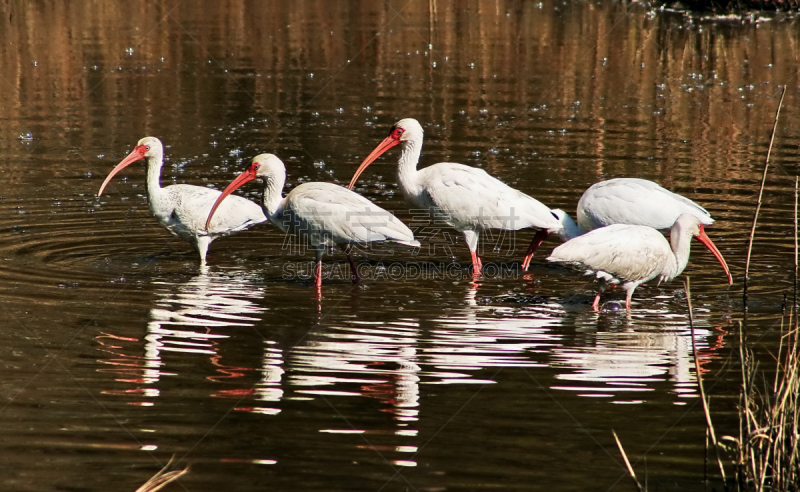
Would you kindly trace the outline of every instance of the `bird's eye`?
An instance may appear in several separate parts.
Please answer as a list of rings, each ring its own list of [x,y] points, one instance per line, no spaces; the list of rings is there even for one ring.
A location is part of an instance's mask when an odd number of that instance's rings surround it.
[[[396,128],[395,134],[398,138],[399,137],[403,134],[403,129],[399,128],[397,130]]]
[[[145,146],[145,151],[149,151],[150,150],[150,146],[148,145],[149,146]]]
[[[258,170],[260,166],[259,164],[254,164],[253,166],[253,170]]]

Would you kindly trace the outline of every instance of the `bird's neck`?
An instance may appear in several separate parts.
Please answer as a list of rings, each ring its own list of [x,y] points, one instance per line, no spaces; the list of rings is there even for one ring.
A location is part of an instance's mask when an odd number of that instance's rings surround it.
[[[274,222],[274,218],[278,215],[280,207],[283,200],[282,191],[286,180],[271,176],[263,180],[264,186],[262,194],[262,208],[269,219]]]
[[[563,241],[567,241],[576,237],[583,235],[586,231],[575,222],[566,212],[562,212],[559,218],[562,228],[554,232]]]
[[[401,145],[401,152],[398,164],[397,173],[397,181],[403,190],[408,195],[415,195],[418,191],[417,177],[418,173],[417,167],[421,153],[422,144],[421,140],[414,140],[404,141]]]
[[[671,248],[673,252],[674,262],[662,271],[662,277],[671,279],[681,274],[687,265],[690,254],[692,236],[687,234],[678,227],[673,227],[670,232],[670,240]]]
[[[159,156],[147,157],[147,167],[146,184],[148,195],[152,197],[156,197],[160,194],[162,189],[160,183],[161,173],[163,162],[163,158]]]

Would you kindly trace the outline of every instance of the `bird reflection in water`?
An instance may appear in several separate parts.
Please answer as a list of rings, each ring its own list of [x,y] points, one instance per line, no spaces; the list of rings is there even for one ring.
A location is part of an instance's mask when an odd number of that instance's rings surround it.
[[[554,385],[553,389],[567,390],[583,396],[608,398],[617,403],[643,403],[648,399],[644,396],[666,382],[673,387],[671,392],[677,396],[676,404],[684,404],[688,399],[696,397],[696,376],[692,351],[692,340],[687,317],[664,310],[649,310],[633,318],[616,316],[612,313],[595,316],[585,312],[577,314],[577,318],[568,322],[578,330],[573,346],[560,346],[552,352],[550,365],[561,370],[556,377],[561,382]],[[702,372],[709,361],[718,357],[717,352],[724,344],[725,331],[720,327],[710,329],[696,327],[707,323],[695,317],[695,339]]]
[[[437,369],[430,374],[436,384],[483,384],[496,382],[492,380],[478,378],[471,375],[487,368],[526,368],[543,367],[544,355],[561,343],[562,336],[555,328],[561,324],[563,309],[559,304],[542,299],[540,303],[523,307],[518,304],[511,305],[497,299],[480,297],[481,282],[468,282],[464,295],[464,308],[450,313],[446,316],[434,319],[430,331],[430,347],[426,352],[426,362]]]
[[[324,398],[333,408],[340,405],[334,398],[355,396],[375,399],[383,404],[382,411],[392,415],[393,425],[388,429],[356,429],[349,425],[341,427],[320,429],[320,432],[332,434],[365,434],[366,443],[356,447],[367,448],[382,452],[396,452],[403,458],[418,450],[407,439],[416,437],[418,432],[413,426],[419,419],[420,370],[419,326],[415,320],[401,320],[390,323],[381,322],[351,321],[343,326],[318,327],[304,339],[304,343],[292,349],[290,353],[292,372],[290,383],[294,390],[295,397],[302,396]],[[391,462],[397,466],[415,466],[412,460],[398,459]],[[392,443],[378,445],[373,438],[385,443],[386,435]]]
[[[387,405],[387,410],[395,415],[395,420],[402,426],[418,419],[419,380],[418,347],[418,323],[412,320],[399,320],[392,323],[359,321],[352,321],[346,325],[311,331],[302,344],[291,350],[293,372],[291,383],[297,394],[327,396],[363,396],[379,400]]]
[[[129,355],[131,342],[139,347],[142,341],[136,338],[122,337],[107,333],[98,336],[97,341],[115,357],[100,361],[113,367],[114,374],[122,373],[126,376],[115,380],[134,384],[140,387],[105,393],[125,395],[138,394],[146,400],[134,403],[141,405],[152,405],[154,399],[160,396],[159,383],[164,376],[177,376],[179,372],[168,371],[164,353],[177,353],[185,356],[198,355],[210,361],[216,372],[205,379],[212,382],[241,378],[252,371],[261,370],[261,381],[253,387],[251,382],[245,383],[241,389],[216,391],[211,396],[239,398],[247,394],[254,394],[257,400],[278,401],[281,395],[282,357],[267,346],[263,360],[265,367],[259,368],[225,365],[220,343],[230,338],[229,329],[255,326],[265,309],[255,302],[264,297],[264,288],[259,278],[250,273],[234,271],[213,271],[203,268],[200,274],[183,283],[161,280],[154,282],[157,297],[151,310],[143,347],[144,355]],[[186,365],[186,358],[179,361]]]
[[[492,383],[477,375],[486,367],[534,367],[543,365],[530,359],[531,351],[543,353],[561,337],[550,328],[560,323],[557,317],[538,314],[534,317],[517,316],[518,307],[483,305],[478,299],[479,282],[466,282],[465,308],[448,312],[447,316],[433,319],[399,318],[393,321],[343,320],[338,323],[334,321],[311,332],[303,343],[291,350],[292,375],[290,384],[302,394],[329,396],[357,396],[373,398],[386,404],[385,412],[393,413],[398,426],[418,420],[420,384],[475,384]],[[551,304],[550,309],[561,309],[557,304]]]
[[[549,367],[557,370],[555,389],[567,390],[586,397],[605,397],[619,403],[641,403],[661,384],[668,383],[677,397],[676,404],[681,404],[696,395],[696,378],[688,318],[665,306],[640,312],[633,317],[626,313],[606,312],[598,314],[584,310],[565,310],[561,304],[539,298],[506,296],[496,299],[480,297],[480,283],[471,283],[466,290],[465,303],[468,308],[435,321],[435,329],[430,330],[433,340],[425,360],[439,369],[453,368],[453,373],[439,372],[443,382],[471,382],[467,371],[490,367]],[[724,345],[726,332],[721,326],[711,327],[700,312],[696,317],[695,339],[701,372],[706,372],[710,361],[719,357],[718,352]],[[578,333],[562,338],[566,327],[576,327]],[[517,302],[516,306],[505,306],[497,301]]]

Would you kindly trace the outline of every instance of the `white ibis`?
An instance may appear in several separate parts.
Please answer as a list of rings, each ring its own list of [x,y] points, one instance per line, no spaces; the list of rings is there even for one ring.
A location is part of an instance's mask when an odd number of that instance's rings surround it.
[[[97,196],[101,196],[106,186],[117,173],[132,163],[145,158],[147,162],[146,182],[149,208],[159,223],[174,235],[186,240],[200,253],[201,265],[205,265],[207,251],[211,242],[218,237],[235,233],[267,220],[259,205],[247,199],[236,197],[221,210],[215,221],[208,226],[204,227],[206,217],[212,206],[221,194],[219,191],[198,186],[182,184],[172,185],[162,188],[160,184],[161,171],[163,163],[163,147],[161,141],[154,137],[147,137],[140,139],[133,151],[112,170],[101,186]]]
[[[570,239],[588,231],[613,224],[643,225],[662,230],[669,230],[681,214],[686,213],[696,216],[703,225],[710,225],[714,223],[708,211],[691,200],[664,188],[652,181],[636,178],[616,178],[594,184],[584,192],[577,206],[577,224],[564,212],[560,210],[553,211],[560,219],[565,230],[564,239]]]
[[[554,249],[547,261],[568,264],[585,271],[586,275],[595,275],[602,283],[593,303],[593,309],[598,310],[600,297],[606,284],[621,284],[627,293],[625,309],[630,310],[632,294],[636,287],[659,276],[659,281],[668,281],[682,273],[688,263],[691,239],[693,235],[712,252],[726,272],[729,284],[732,284],[732,277],[724,258],[704,231],[704,226],[699,218],[690,214],[681,214],[670,229],[670,242],[655,228],[640,225],[614,224],[594,230],[570,240]]]
[[[230,193],[244,184],[258,178],[264,180],[263,208],[272,223],[285,232],[297,235],[315,249],[317,262],[315,277],[317,289],[321,288],[322,276],[322,256],[327,246],[337,245],[343,248],[351,265],[354,281],[358,282],[358,271],[350,251],[350,245],[355,244],[363,245],[370,242],[387,240],[418,248],[419,242],[415,240],[412,231],[391,213],[377,206],[365,198],[348,189],[331,183],[317,182],[304,183],[294,188],[286,197],[281,196],[287,174],[283,162],[274,154],[262,154],[255,157],[249,167],[228,185],[214,204],[208,216],[207,223],[211,223],[217,209]]]
[[[509,186],[480,169],[455,163],[442,162],[417,170],[423,139],[423,128],[413,117],[396,122],[387,137],[366,157],[353,176],[348,188],[352,188],[363,171],[382,154],[395,145],[402,145],[397,171],[397,181],[407,201],[414,207],[431,210],[432,214],[463,234],[472,258],[473,273],[477,274],[481,272],[482,263],[477,251],[479,235],[488,229],[517,230],[527,228],[538,229],[523,262],[523,269],[527,268],[536,246],[542,242],[550,232],[559,232],[562,227],[557,217],[541,202]]]

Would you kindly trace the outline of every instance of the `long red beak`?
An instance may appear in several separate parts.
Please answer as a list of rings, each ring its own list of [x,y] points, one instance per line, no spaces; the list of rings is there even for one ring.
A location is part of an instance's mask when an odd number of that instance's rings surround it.
[[[358,178],[363,171],[375,160],[390,148],[399,144],[399,140],[390,135],[383,140],[365,159],[361,164],[354,174],[347,188],[352,190],[352,189]]]
[[[702,225],[701,224],[699,233],[695,236],[700,242],[706,246],[708,250],[712,252],[725,271],[728,278],[729,285],[732,285],[733,282],[731,273],[723,257],[717,248],[714,244],[706,234]]]
[[[206,232],[208,229],[213,216],[218,207],[224,199],[234,191],[244,184],[255,179],[257,174],[252,169],[248,168],[236,178],[225,188],[212,207],[207,219],[205,226]]]
[[[145,157],[145,150],[144,146],[136,146],[134,150],[119,163],[110,173],[102,184],[97,196],[101,196],[105,188],[113,177],[120,171],[132,163],[142,159]]]

